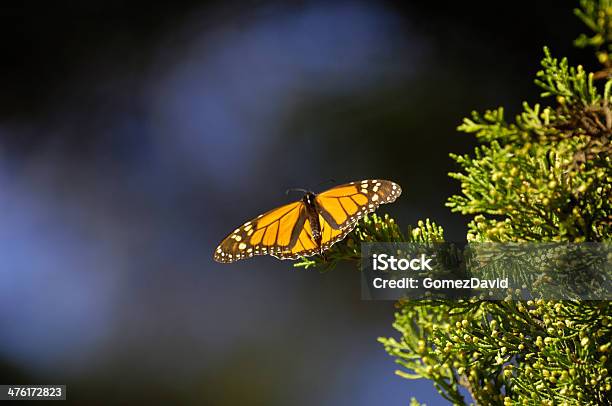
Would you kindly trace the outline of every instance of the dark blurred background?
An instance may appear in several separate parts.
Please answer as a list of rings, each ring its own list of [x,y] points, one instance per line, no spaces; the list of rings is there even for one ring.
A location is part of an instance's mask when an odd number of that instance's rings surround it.
[[[221,405],[406,405],[412,395],[433,405],[443,402],[428,381],[406,381],[392,374],[396,366],[375,338],[392,335],[393,303],[360,301],[359,274],[351,266],[328,273],[292,269],[291,263],[261,257],[226,266],[212,262],[212,252],[219,240],[245,220],[291,199],[282,193],[289,187],[328,188],[330,179],[340,182],[369,178],[389,178],[399,183],[405,192],[395,204],[381,208],[404,226],[429,217],[445,227],[448,240],[463,241],[468,219],[448,212],[444,200],[459,189],[446,173],[456,169],[447,154],[470,152],[475,143],[454,129],[471,110],[506,106],[510,120],[524,100],[536,102],[539,92],[532,82],[545,45],[574,62],[592,63],[590,52],[572,49],[572,41],[583,29],[571,10],[575,3],[515,1],[496,8],[495,3],[381,2],[170,2],[145,6],[111,1],[1,5],[0,33],[0,384],[66,383],[71,404],[162,403]]]

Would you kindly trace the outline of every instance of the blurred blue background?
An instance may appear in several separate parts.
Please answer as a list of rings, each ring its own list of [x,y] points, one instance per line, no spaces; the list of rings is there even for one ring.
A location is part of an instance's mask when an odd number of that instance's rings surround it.
[[[567,7],[556,10],[552,1],[511,3],[512,9],[493,9],[489,2],[448,6],[386,2],[257,2],[198,2],[140,7],[119,2],[92,2],[44,6],[3,5],[1,11],[0,130],[0,384],[67,383],[69,402],[81,404],[162,403],[233,405],[407,405],[412,395],[432,406],[443,402],[428,381],[406,381],[392,374],[396,366],[375,338],[393,335],[393,302],[361,302],[358,271],[348,266],[326,274],[292,268],[291,263],[261,257],[226,266],[212,261],[212,251],[221,238],[245,220],[291,199],[282,193],[291,186],[322,190],[337,182],[384,177],[399,182],[405,192],[395,204],[381,208],[404,226],[429,217],[445,227],[448,239],[463,241],[468,219],[449,213],[443,202],[459,187],[445,175],[455,169],[447,153],[468,153],[475,144],[454,129],[471,110],[506,105],[518,111],[521,100],[535,100],[538,90],[531,84],[544,43],[558,55],[582,56],[570,46],[580,27]]]

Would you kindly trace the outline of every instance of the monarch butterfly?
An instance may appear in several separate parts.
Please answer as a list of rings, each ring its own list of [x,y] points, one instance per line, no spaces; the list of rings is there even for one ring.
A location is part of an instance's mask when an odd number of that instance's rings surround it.
[[[219,262],[228,263],[258,255],[268,254],[280,259],[295,259],[299,257],[321,254],[335,243],[343,239],[355,226],[357,222],[368,213],[376,210],[380,204],[393,202],[401,193],[401,187],[393,182],[385,180],[363,180],[337,186],[320,193],[306,192],[301,200],[276,208],[245,223],[227,236],[215,250],[214,259]]]

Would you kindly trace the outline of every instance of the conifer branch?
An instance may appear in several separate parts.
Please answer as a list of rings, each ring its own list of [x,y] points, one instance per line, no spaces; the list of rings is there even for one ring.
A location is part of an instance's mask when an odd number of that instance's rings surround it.
[[[578,47],[593,47],[603,71],[589,73],[581,66],[572,66],[566,58],[558,59],[546,48],[535,82],[542,90],[542,104],[523,104],[523,110],[513,121],[506,118],[502,107],[482,113],[473,112],[457,129],[462,132],[474,135],[480,144],[472,154],[452,155],[460,170],[449,175],[460,182],[461,194],[450,197],[446,205],[453,211],[472,216],[466,240],[479,242],[610,241],[612,221],[612,152],[610,140],[612,136],[612,60],[612,0],[582,0],[576,14],[592,32],[575,40]],[[612,386],[610,349],[612,345],[612,306],[609,301],[484,301],[473,299],[458,301],[430,300],[398,302],[394,326],[400,336],[378,339],[401,367],[396,374],[407,379],[429,379],[445,399],[455,404],[468,404],[459,387],[466,387],[475,403],[488,405],[611,405]],[[323,258],[304,259],[295,266],[328,270],[343,260],[359,265],[362,242],[444,242],[443,229],[428,220],[404,234],[392,218],[373,215],[362,220],[354,231],[330,249]]]

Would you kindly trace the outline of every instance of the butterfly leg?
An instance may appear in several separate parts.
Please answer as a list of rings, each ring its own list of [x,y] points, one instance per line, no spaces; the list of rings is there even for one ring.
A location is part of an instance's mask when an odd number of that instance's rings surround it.
[[[321,258],[322,258],[324,262],[328,262],[327,251],[320,248],[320,250],[319,254]]]

